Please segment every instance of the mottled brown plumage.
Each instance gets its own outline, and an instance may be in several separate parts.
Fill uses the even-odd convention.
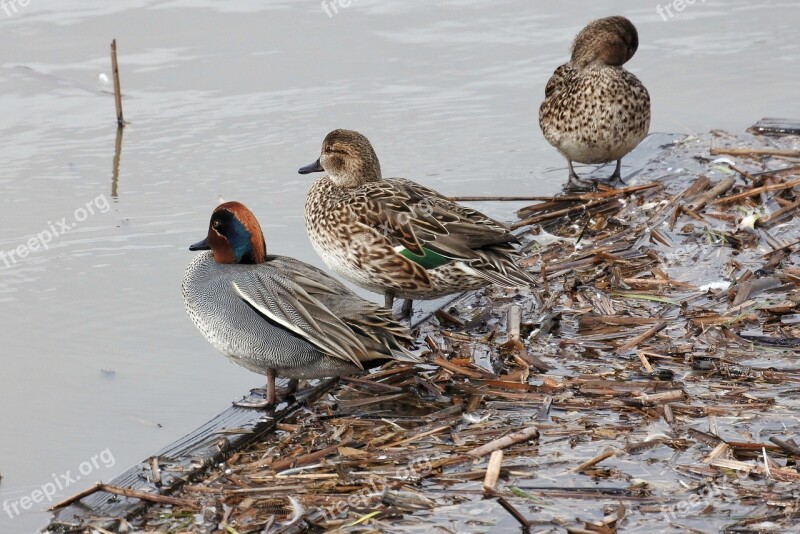
[[[366,137],[350,130],[334,130],[324,140],[320,160],[302,169],[301,173],[326,171],[326,175],[315,181],[307,196],[305,211],[306,228],[312,244],[325,263],[336,273],[365,288],[385,295],[388,307],[396,296],[408,299],[403,313],[410,313],[410,299],[431,299],[492,284],[508,287],[528,287],[534,283],[529,275],[515,264],[517,253],[512,244],[517,240],[504,225],[474,210],[455,203],[433,190],[403,178],[383,178],[377,156]]]
[[[540,126],[545,137],[568,161],[570,181],[578,178],[573,168],[573,161],[589,164],[607,163],[615,160],[617,164],[611,179],[620,179],[621,159],[637,146],[648,133],[650,121],[650,99],[647,90],[638,78],[622,67],[635,53],[638,47],[638,34],[634,25],[624,17],[615,16],[593,21],[579,32],[573,43],[570,62],[558,67],[548,82],[545,91],[545,98],[539,113]]]

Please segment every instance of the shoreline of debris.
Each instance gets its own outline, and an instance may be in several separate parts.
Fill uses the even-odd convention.
[[[49,528],[64,532],[98,531],[221,532],[232,533],[324,531],[347,532],[454,532],[519,531],[589,533],[663,531],[786,532],[800,518],[800,422],[797,415],[800,404],[800,269],[795,256],[800,244],[800,225],[793,221],[800,204],[800,130],[794,122],[771,119],[757,124],[752,135],[717,132],[670,142],[619,189],[563,194],[519,210],[517,228],[526,232],[525,265],[542,278],[541,290],[528,294],[491,289],[457,299],[418,327],[426,365],[393,364],[367,376],[342,379],[335,390],[315,388],[320,400],[283,413],[266,432],[240,446],[221,445],[219,456],[203,460],[206,474],[174,483],[167,492],[116,493],[116,486],[93,488],[107,499],[145,500],[150,504],[116,517],[75,516],[86,493],[70,498]],[[137,475],[150,482],[172,458],[160,457]]]

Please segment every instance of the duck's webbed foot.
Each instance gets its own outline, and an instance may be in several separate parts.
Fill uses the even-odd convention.
[[[565,192],[579,192],[579,193],[596,191],[597,187],[596,181],[583,179],[579,176],[574,169],[572,160],[568,160],[569,173],[568,177],[568,181],[564,188]]]

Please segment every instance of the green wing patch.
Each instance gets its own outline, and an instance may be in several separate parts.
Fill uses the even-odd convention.
[[[401,245],[396,247],[395,246],[395,251],[410,260],[416,263],[427,270],[434,269],[452,261],[452,259],[423,247],[423,255],[417,255]]]

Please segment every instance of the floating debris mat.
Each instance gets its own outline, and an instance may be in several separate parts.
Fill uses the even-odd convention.
[[[367,376],[344,379],[320,399],[286,415],[268,435],[231,454],[171,494],[172,502],[152,503],[142,514],[113,518],[113,531],[140,531],[242,534],[268,532],[683,532],[790,532],[800,524],[800,269],[797,264],[800,241],[800,140],[797,136],[714,133],[672,141],[620,187],[566,193],[520,209],[515,227],[525,234],[526,266],[542,278],[535,292],[480,291],[455,301],[417,329],[420,351],[427,363],[414,366],[394,363]],[[78,530],[107,532],[110,518],[83,518]]]

